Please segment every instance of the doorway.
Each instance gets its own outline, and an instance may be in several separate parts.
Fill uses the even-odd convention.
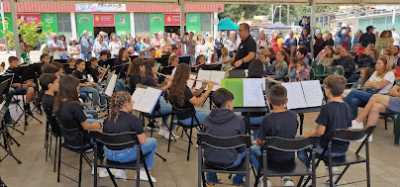
[[[108,34],[109,37],[111,33],[115,33],[116,29],[115,31],[115,27],[94,27],[94,33],[96,37],[100,31],[102,31]]]
[[[168,33],[174,33],[179,34],[180,32],[180,26],[165,26],[165,32]]]

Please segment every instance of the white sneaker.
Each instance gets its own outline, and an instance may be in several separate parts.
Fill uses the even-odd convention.
[[[263,179],[262,176],[259,180],[258,187],[264,187]],[[272,182],[271,184],[270,180],[267,179],[267,187],[272,187]]]
[[[148,177],[147,176],[146,171],[144,169],[140,169],[140,180],[143,181],[149,181]],[[150,177],[153,183],[154,182],[155,184],[156,180],[153,176],[151,176],[150,174]]]
[[[290,187],[295,186],[295,184],[292,179],[291,177],[285,176],[286,177],[282,177],[282,185],[285,187]]]
[[[364,128],[364,124],[363,123],[356,120],[353,120],[352,123],[352,127],[350,128],[355,129],[363,129]]]
[[[120,169],[112,169],[110,170],[112,174],[113,174],[115,178],[120,179],[127,179],[127,176],[125,171]]]
[[[101,178],[109,177],[109,175],[106,169],[107,168],[103,168],[99,167],[98,170],[98,176]]]

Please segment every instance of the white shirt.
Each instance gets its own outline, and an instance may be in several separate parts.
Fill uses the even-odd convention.
[[[112,41],[109,43],[109,47],[110,51],[112,57],[118,57],[119,53],[120,48],[121,50],[121,46],[120,42],[116,41]]]
[[[381,94],[387,94],[393,86],[393,85],[395,81],[395,76],[393,72],[394,71],[391,71],[387,72],[383,78],[377,76],[377,72],[375,71],[367,81],[376,82],[380,81],[385,80],[391,83],[388,84],[377,93]]]

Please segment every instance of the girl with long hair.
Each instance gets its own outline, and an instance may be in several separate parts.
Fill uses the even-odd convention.
[[[365,106],[368,102],[372,95],[376,93],[381,94],[387,94],[393,86],[395,80],[395,76],[391,66],[388,62],[386,56],[382,56],[378,58],[375,67],[375,71],[367,81],[366,81],[362,87],[362,90],[353,90],[346,96],[345,100],[350,106],[352,110],[353,115],[354,119],[357,115],[359,105],[360,106]]]
[[[190,68],[188,64],[179,64],[176,69],[175,75],[173,76],[171,85],[168,91],[168,98],[172,105],[177,108],[189,111],[180,116],[181,120],[179,121],[185,125],[191,126],[192,115],[195,111],[196,116],[200,123],[204,121],[207,115],[205,112],[197,111],[195,110],[195,106],[202,106],[208,97],[211,92],[213,88],[214,84],[213,82],[207,82],[207,91],[199,96],[194,96],[191,89],[186,84],[190,77]]]
[[[110,104],[110,110],[108,118],[104,121],[103,132],[106,133],[114,133],[135,132],[137,136],[137,139],[140,143],[143,155],[145,155],[144,160],[150,171],[154,166],[154,158],[156,151],[157,145],[157,141],[153,138],[149,138],[145,135],[141,120],[132,114],[133,110],[133,102],[135,102],[131,100],[131,95],[127,92],[115,92],[112,97]],[[137,157],[137,152],[136,145],[132,147],[122,147],[117,150],[110,149],[104,146],[105,157],[109,160],[121,163],[127,163],[131,162],[136,161]],[[148,180],[145,170],[141,168],[140,173],[140,180]],[[150,175],[152,181],[156,183],[156,179]]]
[[[80,80],[72,76],[67,75],[60,78],[59,85],[59,91],[55,100],[54,106],[54,110],[57,117],[60,122],[62,127],[66,129],[78,129],[83,132],[69,133],[66,135],[69,137],[65,137],[65,143],[72,146],[80,146],[84,145],[89,144],[90,140],[87,135],[87,131],[101,131],[102,127],[100,123],[96,122],[89,122],[79,101],[79,86]]]
[[[287,59],[286,54],[283,50],[281,50],[277,52],[275,56],[275,60],[272,65],[273,66],[274,74],[274,79],[279,80],[281,81],[285,79],[288,73],[288,65],[285,59]]]

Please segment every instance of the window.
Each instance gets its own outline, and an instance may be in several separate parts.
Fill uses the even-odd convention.
[[[145,13],[135,13],[134,15],[135,33],[138,34],[142,33],[146,33],[150,32],[149,23],[149,14]]]
[[[211,15],[211,14],[206,13],[204,14],[200,14],[201,26],[201,30],[202,32],[206,32],[211,33],[212,31]]]
[[[64,34],[68,36],[71,35],[72,31],[71,26],[71,18],[69,13],[61,13],[57,15],[58,23],[58,32]]]

